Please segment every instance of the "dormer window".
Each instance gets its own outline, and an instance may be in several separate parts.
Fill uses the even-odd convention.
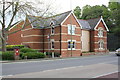
[[[103,30],[104,29],[100,28],[98,30],[98,37],[103,37]]]

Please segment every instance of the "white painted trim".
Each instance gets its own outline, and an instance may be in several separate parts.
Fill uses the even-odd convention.
[[[70,51],[67,49],[60,49],[63,51]],[[50,49],[43,49],[46,50],[52,50]],[[61,50],[59,49],[52,49],[55,50]],[[36,49],[39,50],[44,50],[42,49]],[[77,50],[82,50],[80,49],[74,49]]]
[[[109,30],[102,17],[101,17],[94,29],[94,30],[98,30],[96,29],[101,21],[102,21],[107,31],[109,31]]]
[[[51,45],[50,43],[51,47],[51,49],[54,50],[54,48],[52,48],[52,42],[56,42],[54,41],[56,40],[52,39],[50,41]],[[55,48],[55,43],[54,46]]]
[[[61,22],[61,25],[63,25],[63,24],[71,14],[71,11],[68,16]]]
[[[42,42],[21,42],[24,43],[44,43]]]
[[[75,42],[75,48],[72,48],[72,50],[76,50],[76,40],[73,40],[71,41]],[[68,48],[68,50],[71,50],[71,48]],[[72,40],[67,40],[67,42],[70,41]]]
[[[93,37],[102,38],[106,38],[108,37],[103,37],[95,36]]]
[[[9,31],[22,22],[24,20],[22,20],[20,21],[12,27],[9,29]]]
[[[63,24],[72,13],[73,15],[73,16],[79,25],[81,28],[81,26],[78,20],[74,14],[72,10],[69,15],[62,21],[61,25],[63,25]]]
[[[73,11],[72,12],[72,13],[75,18],[77,22],[81,28],[82,30],[82,27],[78,20]]]
[[[25,37],[38,37],[42,36],[43,38],[43,35],[28,35],[26,36],[22,36]]]
[[[34,28],[30,20],[27,18],[30,23],[30,24],[32,27],[33,28]]]
[[[21,31],[25,31],[33,29],[34,28],[26,28],[28,29],[24,29]]]

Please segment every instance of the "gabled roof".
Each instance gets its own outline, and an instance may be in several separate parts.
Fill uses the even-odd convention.
[[[86,21],[89,23],[89,24],[91,28],[91,30],[94,30],[95,26],[96,26],[100,19],[101,18],[97,18],[93,19],[90,19]]]
[[[32,16],[28,16],[29,21],[34,23],[32,23],[32,26],[35,28],[44,28],[49,27],[51,22],[53,22],[55,26],[58,25],[60,25],[63,21],[71,12],[72,11],[67,11],[69,12],[62,13],[51,17],[45,18]],[[33,21],[34,21],[35,22],[33,22]]]
[[[78,19],[78,20],[81,25],[82,29],[90,30],[91,28],[89,24],[86,20]]]
[[[83,20],[79,19],[79,23],[81,24],[82,28],[83,29],[92,30],[96,30],[97,27],[100,22],[102,21],[107,31],[109,31],[109,30],[102,17],[98,17],[100,18],[96,18],[87,20]]]

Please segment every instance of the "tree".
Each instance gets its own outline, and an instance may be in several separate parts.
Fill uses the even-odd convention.
[[[7,0],[3,0],[1,1],[0,2],[0,8],[1,6],[0,13],[0,23],[2,27],[1,33],[2,32],[0,35],[0,37],[2,41],[2,51],[5,52],[6,50],[6,38],[8,34],[8,30],[18,22],[15,22],[16,17],[18,20],[18,17],[22,17],[23,15],[27,17],[29,14],[32,15],[37,15],[42,16],[46,15],[47,11],[48,13],[49,11],[51,8],[51,6],[50,5],[44,6],[46,7],[45,9],[42,5],[45,3],[39,1],[38,3],[37,1],[37,6],[39,2],[39,6],[42,6],[42,8],[36,8],[35,4],[36,6],[35,0],[33,4],[33,2],[29,2],[21,0],[13,0],[15,1],[11,0],[13,1]],[[23,24],[22,29],[26,26],[27,25],[24,25]],[[24,22],[24,24],[26,23],[26,19]],[[29,24],[28,24],[29,26],[32,22]],[[17,32],[16,30],[15,32]]]
[[[118,2],[109,2],[109,9],[111,13],[110,18],[110,19],[112,23],[112,27],[110,28],[112,28],[112,32],[113,32],[118,36],[120,37],[120,3]]]
[[[79,20],[81,17],[81,10],[79,6],[77,6],[74,10],[75,17],[76,16]]]
[[[87,5],[83,7],[82,15],[82,19],[86,19],[97,18],[101,16],[104,16],[102,17],[106,18],[110,15],[109,14],[108,8],[104,5],[100,6],[101,5],[89,6],[91,5]]]

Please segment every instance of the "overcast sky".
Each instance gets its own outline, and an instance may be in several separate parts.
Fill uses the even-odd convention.
[[[80,6],[81,10],[83,6],[88,5],[94,6],[95,5],[103,5],[101,4],[108,6],[108,4],[109,0],[43,0],[42,1],[45,1],[46,6],[48,4],[54,5],[53,6],[54,9],[52,9],[56,12],[55,13],[59,14],[57,13],[62,13],[67,11],[72,10],[77,6]],[[34,2],[37,1],[41,1],[41,0],[26,0],[26,1],[30,1]],[[36,5],[39,6],[40,8],[40,5]],[[0,27],[1,29],[1,24]],[[1,1],[2,0],[0,0],[0,1]],[[12,0],[10,0],[10,1],[11,1]]]
[[[65,12],[66,11],[73,10],[76,6],[80,6],[80,8],[81,8],[86,5],[92,5],[90,6],[99,5],[105,4],[104,5],[108,6],[108,4],[109,0],[55,0],[56,8],[57,6],[59,10],[56,11],[61,12]]]

